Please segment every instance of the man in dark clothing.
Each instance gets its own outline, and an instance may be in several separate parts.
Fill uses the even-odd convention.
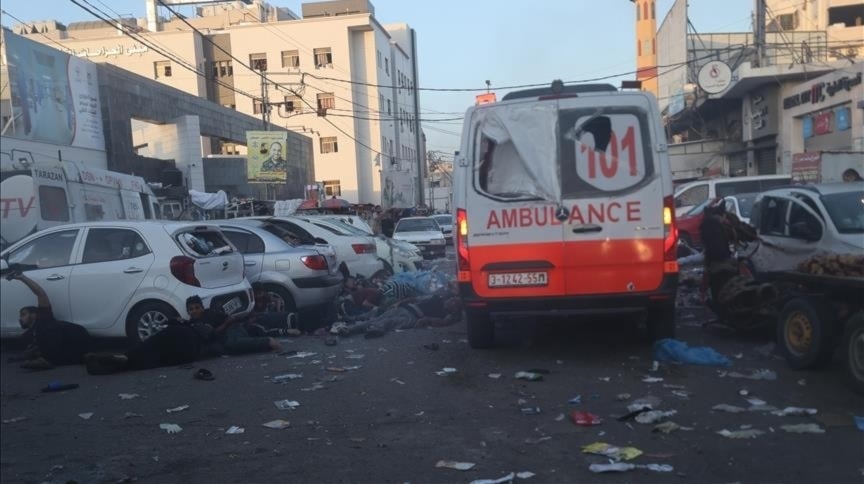
[[[56,365],[79,364],[84,361],[84,356],[89,350],[91,342],[89,334],[86,329],[79,325],[64,321],[55,320],[47,293],[36,282],[19,272],[14,272],[7,276],[7,280],[18,280],[27,286],[37,297],[37,306],[28,306],[21,309],[19,313],[19,324],[25,331],[23,337],[30,344],[25,354],[25,360],[20,366],[26,369],[49,369]]]
[[[731,239],[729,234],[730,230],[728,216],[725,206],[725,202],[721,202],[717,205],[706,207],[705,214],[700,230],[704,251],[705,274],[707,278],[711,296],[713,309],[721,316],[722,309],[718,304],[720,291],[728,281],[738,274],[737,265],[730,248]]]
[[[394,231],[395,225],[392,214],[388,212],[382,217],[380,221],[381,227],[381,233],[387,237],[392,238]]]
[[[205,351],[209,352],[219,349],[224,353],[233,354],[273,351],[281,351],[281,345],[277,340],[267,337],[255,337],[250,335],[243,324],[234,324],[243,321],[243,317],[236,315],[228,316],[223,313],[204,308],[201,298],[197,296],[193,296],[187,299],[187,311],[190,315],[189,324],[198,331],[205,343]]]

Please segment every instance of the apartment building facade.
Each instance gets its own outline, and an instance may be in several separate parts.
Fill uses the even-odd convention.
[[[345,0],[302,4],[302,18],[285,8],[274,7],[257,0],[250,3],[228,2],[197,8],[198,16],[182,20],[176,17],[129,20],[116,19],[114,27],[100,20],[64,25],[51,21],[16,27],[16,31],[40,42],[59,42],[72,54],[92,61],[109,63],[246,114],[265,118],[271,123],[313,138],[315,173],[327,197],[334,196],[356,203],[370,203],[388,206],[412,206],[423,200],[420,184],[422,158],[418,116],[416,34],[407,24],[381,25],[375,17],[374,6],[365,0]],[[204,154],[244,155],[246,147],[216,140],[205,141]]]

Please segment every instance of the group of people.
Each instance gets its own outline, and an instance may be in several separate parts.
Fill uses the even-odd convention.
[[[267,299],[262,287],[255,287],[255,308],[251,314],[242,316],[225,314],[205,307],[201,298],[195,295],[185,301],[189,320],[174,319],[161,330],[122,353],[114,354],[92,354],[91,337],[84,327],[70,322],[56,320],[49,299],[43,288],[21,272],[13,272],[7,276],[7,280],[17,280],[24,284],[36,295],[38,305],[21,308],[18,320],[24,332],[24,338],[28,346],[22,357],[13,359],[21,362],[21,368],[37,370],[52,368],[59,365],[84,364],[90,374],[104,374],[186,364],[202,358],[228,354],[239,354],[282,350],[277,337],[296,336],[301,334],[296,313],[267,312]]]

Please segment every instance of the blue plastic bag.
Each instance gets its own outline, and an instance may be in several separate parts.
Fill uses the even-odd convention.
[[[731,362],[728,358],[709,347],[690,347],[683,341],[668,338],[656,342],[654,345],[654,358],[659,361],[683,364],[690,364],[708,366],[722,366],[726,367],[731,366]]]
[[[408,284],[414,291],[420,295],[430,295],[447,289],[449,283],[452,279],[452,277],[440,271],[415,271],[413,272],[404,272],[396,274],[389,279]]]

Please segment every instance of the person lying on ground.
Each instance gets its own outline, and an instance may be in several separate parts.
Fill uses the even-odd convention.
[[[237,314],[228,316],[223,313],[204,308],[202,299],[197,295],[188,298],[186,302],[187,308],[190,318],[188,322],[199,334],[205,340],[205,352],[210,353],[240,354],[281,350],[281,344],[273,338],[267,337],[256,337],[249,334],[244,324],[240,324],[245,318]]]
[[[71,364],[79,364],[84,362],[84,355],[90,351],[91,339],[86,329],[79,325],[55,319],[49,299],[44,289],[31,279],[20,272],[13,272],[6,277],[10,281],[17,280],[23,283],[37,296],[37,306],[27,306],[20,309],[19,314],[19,324],[25,331],[23,337],[28,344],[28,348],[25,352],[24,360],[19,367],[27,369],[49,369],[55,366]]]
[[[399,303],[379,315],[357,322],[350,326],[345,323],[334,323],[335,333],[342,335],[350,335],[364,333],[367,338],[379,337],[394,329],[406,329],[424,327],[442,327],[458,323],[462,318],[462,307],[460,298],[440,295],[434,295]]]
[[[365,287],[359,284],[355,277],[347,277],[344,283],[344,291],[339,304],[339,316],[345,318],[351,318],[360,316],[368,313],[378,308],[384,300],[383,291],[376,287]]]
[[[120,354],[104,355],[90,354],[86,355],[86,368],[88,373],[92,375],[101,375],[125,371],[143,370],[161,367],[181,365],[190,363],[201,357],[204,342],[196,330],[187,323],[174,323],[167,326],[147,339],[138,343],[124,353]]]

